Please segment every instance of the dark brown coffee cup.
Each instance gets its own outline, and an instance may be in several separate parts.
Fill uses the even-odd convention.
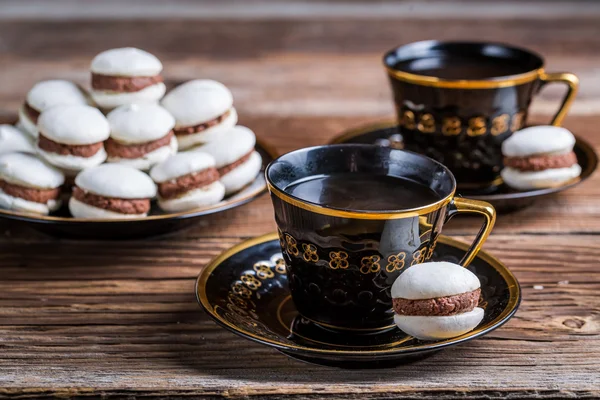
[[[568,89],[557,112],[551,121],[551,125],[560,125],[572,103],[578,88],[578,78],[570,73],[545,73],[544,61],[539,55],[524,49],[493,43],[424,41],[402,46],[385,53],[384,62],[392,87],[399,123],[404,139],[405,148],[431,157],[447,166],[456,177],[459,189],[477,189],[493,187],[501,183],[500,172],[502,166],[501,143],[515,131],[524,126],[532,98],[546,84],[552,82],[566,83]]]
[[[444,223],[457,214],[467,213],[484,216],[484,222],[475,239],[461,262],[465,267],[471,262],[490,233],[495,221],[495,210],[490,204],[455,196],[456,182],[450,171],[441,164],[427,157],[407,151],[370,145],[344,144],[300,149],[284,155],[270,163],[265,173],[273,204],[283,257],[286,263],[288,279],[292,300],[303,317],[329,329],[359,331],[383,330],[393,326],[391,287],[396,278],[410,266],[430,260]],[[296,182],[337,173],[395,176],[410,180],[431,189],[439,200],[416,208],[375,211],[334,208],[330,205],[311,202],[295,196],[285,190]],[[374,200],[378,193],[372,193]]]

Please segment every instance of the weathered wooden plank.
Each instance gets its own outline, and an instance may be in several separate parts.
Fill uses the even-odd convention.
[[[600,282],[596,266],[600,251],[595,237],[587,235],[548,236],[526,235],[494,235],[486,246],[515,272],[524,289],[524,300],[519,312],[508,324],[484,338],[441,353],[415,364],[385,372],[385,379],[380,371],[342,371],[311,366],[289,360],[275,351],[236,337],[217,326],[194,304],[193,285],[195,276],[209,256],[231,244],[235,239],[202,241],[194,245],[156,242],[156,246],[144,246],[144,242],[112,243],[106,256],[115,255],[118,273],[111,279],[102,270],[102,261],[69,275],[87,252],[102,247],[99,243],[62,243],[60,251],[73,256],[56,259],[50,271],[44,263],[44,251],[29,257],[26,265],[15,264],[27,245],[19,243],[0,246],[0,334],[2,351],[0,355],[0,386],[6,387],[5,395],[11,395],[11,387],[33,388],[30,392],[17,392],[26,397],[57,395],[69,387],[88,387],[118,395],[208,395],[239,398],[249,395],[297,398],[312,398],[327,394],[352,398],[425,397],[436,395],[446,398],[485,395],[491,397],[512,394],[519,397],[546,398],[571,395],[590,396],[599,395],[597,383],[600,377],[596,362],[600,354],[600,306],[597,301]],[[125,387],[137,387],[140,391],[122,392]],[[129,270],[120,270],[120,263],[129,265]],[[166,247],[177,255],[167,254]]]

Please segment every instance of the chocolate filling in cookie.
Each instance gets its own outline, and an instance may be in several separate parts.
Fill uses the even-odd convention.
[[[529,171],[540,171],[548,169],[564,168],[568,168],[576,164],[577,164],[577,158],[574,152],[567,153],[554,155],[550,154],[535,155],[526,157],[506,157],[504,160],[504,165],[524,172]]]
[[[41,113],[29,105],[29,103],[25,102],[23,106],[23,108],[24,112],[29,119],[35,124],[37,124],[38,119]]]
[[[111,76],[92,73],[91,81],[93,90],[119,92],[136,92],[155,84],[163,82],[163,77],[159,75],[153,76],[137,76],[133,77],[117,76]]]
[[[203,131],[213,126],[217,125],[227,118],[230,114],[232,110],[228,110],[227,112],[223,114],[212,120],[196,125],[187,127],[183,127],[175,128],[174,131],[176,135],[184,135],[198,133]]]
[[[251,156],[254,151],[254,149],[252,149],[252,150],[236,161],[230,164],[224,166],[218,169],[219,174],[222,176],[226,174],[239,166],[248,160]]]
[[[163,182],[158,185],[158,191],[161,198],[166,199],[176,198],[192,190],[207,186],[219,180],[220,176],[216,168],[207,168],[205,170],[181,176],[171,181]]]
[[[41,189],[22,186],[0,180],[0,190],[11,196],[20,198],[32,202],[44,204],[51,200],[56,200],[60,194],[60,188],[48,189]]]
[[[87,192],[76,186],[73,189],[73,197],[81,202],[94,207],[103,209],[123,214],[146,214],[150,209],[150,199],[126,199],[106,197]]]
[[[121,143],[110,137],[104,144],[104,145],[109,157],[115,157],[127,159],[134,159],[139,158],[159,148],[169,145],[173,136],[173,131],[170,131],[167,135],[156,140],[144,143],[128,144]]]
[[[87,158],[95,155],[103,146],[103,142],[101,142],[85,145],[71,145],[58,143],[51,140],[44,136],[40,132],[38,142],[38,147],[47,152],[63,155],[70,155]]]
[[[393,307],[395,312],[400,315],[423,316],[447,316],[472,311],[478,304],[481,290],[479,288],[473,291],[451,296],[427,299],[413,300],[398,298],[393,298]]]

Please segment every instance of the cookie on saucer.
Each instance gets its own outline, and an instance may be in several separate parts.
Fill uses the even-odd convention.
[[[502,144],[502,150],[505,168],[500,172],[505,183],[512,188],[520,190],[527,190],[559,186],[581,175],[581,168],[573,151],[576,140],[572,133],[565,128],[553,126],[533,126],[516,132]]]
[[[199,151],[207,153],[213,156],[216,162],[216,167],[220,175],[220,180],[225,187],[227,196],[240,190],[252,182],[260,172],[262,165],[262,158],[255,148],[256,140],[255,135],[249,128],[239,125],[221,134],[220,137],[203,146],[194,149],[193,151]]]
[[[185,152],[171,157],[164,162],[153,167],[150,172],[150,176],[158,186],[158,204],[165,212],[180,212],[213,205],[221,201],[225,194],[225,188],[220,181],[214,158],[208,154],[200,152]]]
[[[410,267],[398,277],[392,286],[391,291],[395,315],[394,320],[400,330],[418,339],[425,340],[438,340],[456,337],[471,331],[483,320],[484,310],[478,307],[481,291],[479,278],[469,270],[459,265],[447,262],[428,262]]]
[[[121,106],[110,112],[107,116],[111,131],[110,137],[105,143],[105,148],[108,156],[107,161],[112,163],[116,162],[128,165],[141,170],[149,170],[152,166],[165,160],[177,152],[177,140],[172,130],[175,125],[175,121],[172,115],[157,103],[140,103]]]
[[[18,125],[30,135],[36,138],[38,133],[37,128],[38,118],[42,112],[52,107],[60,105],[87,105],[91,103],[88,94],[80,87],[71,81],[63,80],[49,80],[36,83],[28,93],[25,102],[19,110],[19,121]]]
[[[156,187],[148,175],[132,167],[119,164],[104,164],[99,166],[87,169],[77,175],[69,203],[69,209],[72,215],[77,218],[110,219],[128,219],[145,217],[149,213],[151,200],[156,194]]]
[[[0,207],[5,209],[46,215],[60,207],[60,187],[65,182],[62,172],[44,162],[32,154],[18,153],[0,154]]]
[[[104,162],[107,156],[103,143],[110,136],[110,128],[108,122],[102,113],[97,109],[89,106],[79,105],[53,107],[43,112],[38,121],[39,135],[36,147],[39,155],[51,164],[61,169],[69,176],[74,176],[78,171],[98,165]]]
[[[91,63],[91,82],[92,90],[91,94],[95,102],[103,109],[110,109],[127,104],[143,102],[158,102],[163,96],[166,90],[161,73],[163,66],[159,59],[146,51],[135,48],[128,47],[107,50],[97,55]]]
[[[224,85],[219,82],[211,80],[192,80],[177,87],[168,93],[162,101],[162,105],[176,118],[176,126],[174,130],[178,138],[179,148],[183,150],[209,142],[217,138],[224,132],[233,127],[237,122],[237,114],[233,104],[232,92]]]
[[[0,127],[0,154],[19,152],[36,154],[32,138],[19,129],[11,125],[2,124]]]

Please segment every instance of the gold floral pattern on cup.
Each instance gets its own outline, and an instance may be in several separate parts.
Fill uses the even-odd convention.
[[[399,271],[403,269],[405,265],[406,252],[400,252],[394,255],[390,255],[387,260],[388,260],[388,263],[385,268],[388,273],[391,273],[395,271]]]
[[[501,134],[507,132],[509,128],[509,122],[510,118],[508,114],[501,114],[493,119],[492,122],[491,130],[492,135],[496,136]]]
[[[380,271],[381,267],[379,262],[381,259],[381,257],[377,255],[368,256],[362,257],[361,261],[360,272],[363,274],[376,273]]]
[[[315,245],[311,244],[307,244],[303,243],[302,245],[303,251],[304,249],[303,255],[303,259],[308,262],[315,262],[319,261],[319,257],[317,253],[317,249]]]
[[[330,260],[329,263],[329,267],[332,269],[347,269],[349,265],[348,258],[348,253],[347,253],[343,251],[333,251],[329,253]]]
[[[419,123],[417,126],[418,130],[424,133],[434,133],[436,128],[435,125],[435,120],[432,114],[428,113],[425,113],[420,116]]]
[[[409,109],[404,108],[400,113],[401,117],[400,124],[406,129],[415,130],[421,133],[428,134],[434,134],[438,128],[444,136],[456,136],[462,133],[464,127],[467,135],[470,137],[478,137],[489,133],[495,136],[511,131],[515,131],[522,128],[525,115],[524,111],[519,111],[512,116],[506,113],[496,116],[489,121],[489,126],[485,116],[474,116],[464,120],[457,116],[448,116],[443,118],[439,127],[433,114],[429,112],[419,113]]]
[[[467,135],[473,137],[484,135],[487,131],[486,122],[484,117],[474,117],[470,118],[468,122]]]
[[[462,129],[461,122],[460,118],[456,116],[448,117],[443,119],[442,134],[446,136],[455,136],[460,134]]]
[[[299,251],[297,247],[297,242],[295,238],[290,235],[286,233],[285,236],[286,245],[286,249],[288,253],[294,256],[298,256],[299,252]]]
[[[414,130],[416,127],[415,117],[415,113],[413,111],[409,110],[404,110],[401,120],[401,125],[405,127],[407,129]]]

